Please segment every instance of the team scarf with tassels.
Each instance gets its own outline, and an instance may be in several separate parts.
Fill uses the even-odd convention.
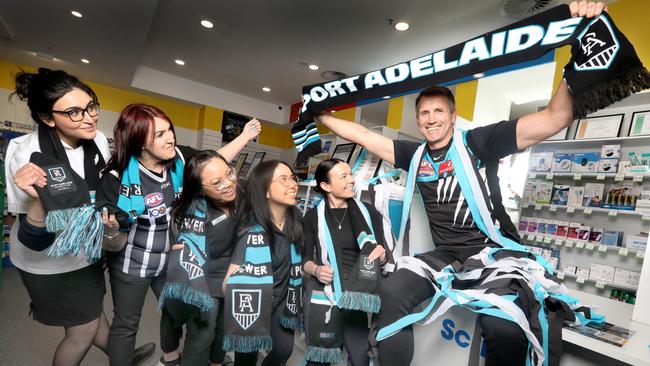
[[[618,30],[607,12],[596,18],[571,17],[568,5],[561,5],[541,13],[443,50],[439,50],[418,58],[374,71],[324,83],[314,84],[303,87],[302,96],[304,101],[299,118],[292,128],[293,139],[298,153],[297,164],[306,163],[309,157],[321,152],[320,138],[312,118],[319,113],[336,107],[354,103],[358,105],[375,102],[386,96],[392,97],[413,93],[431,85],[451,85],[472,79],[476,73],[498,73],[504,71],[503,67],[537,59],[554,49],[568,44],[572,44],[572,58],[564,68],[564,77],[574,97],[574,116],[579,119],[594,111],[604,108],[637,92],[650,88],[650,73],[644,68],[633,47],[623,34]]]
[[[55,241],[44,253],[49,256],[79,255],[83,250],[89,262],[93,263],[100,258],[104,227],[101,216],[101,212],[95,208],[94,201],[100,174],[105,165],[105,161],[94,140],[81,140],[84,153],[84,178],[82,178],[72,169],[64,148],[54,128],[41,125],[37,129],[40,151],[32,153],[30,161],[43,169],[47,175],[47,185],[43,187],[34,186],[47,213],[46,220],[46,230],[57,234]]]
[[[272,348],[272,340],[270,332],[273,301],[273,279],[272,262],[269,235],[262,226],[255,224],[243,235],[246,245],[243,264],[228,277],[225,295],[226,300],[225,317],[225,335],[223,343],[223,350],[247,353]],[[303,331],[302,312],[302,283],[301,256],[295,244],[290,244],[291,270],[288,290],[285,303],[278,306],[285,306],[279,320],[284,328]]]
[[[341,277],[342,269],[336,255],[337,251],[333,242],[331,233],[325,217],[326,213],[327,200],[322,200],[316,208],[318,221],[318,235],[321,258],[320,262],[324,265],[330,266],[333,271],[333,282],[324,286],[319,281],[314,281],[314,287],[309,300],[309,314],[304,314],[307,319],[306,338],[306,360],[314,362],[331,363],[338,363],[342,361],[342,354],[344,318],[342,310],[346,309],[374,313],[379,311],[381,304],[380,298],[377,294],[379,277],[379,259],[369,262],[368,257],[378,244],[375,237],[370,214],[365,206],[359,199],[347,199],[348,216],[351,221],[353,232],[349,234],[356,238],[360,253],[348,279],[344,282]]]
[[[121,183],[117,206],[123,211],[128,214],[128,222],[132,224],[144,211],[146,206],[142,194],[139,163],[137,157],[131,156],[127,166],[121,175]],[[184,162],[182,153],[176,147],[176,156],[174,159],[174,166],[169,170],[175,195],[178,196],[182,190]]]
[[[444,160],[451,161],[453,171],[478,229],[500,247],[483,249],[480,253],[467,259],[464,263],[454,263],[439,270],[432,268],[419,258],[403,257],[398,260],[398,267],[406,269],[432,281],[435,291],[431,301],[423,310],[405,317],[379,330],[377,334],[377,341],[387,338],[409,325],[426,319],[425,324],[432,322],[453,306],[462,306],[474,312],[502,318],[517,323],[526,335],[530,343],[527,364],[548,366],[550,356],[557,355],[556,348],[561,344],[561,328],[564,321],[572,321],[584,324],[603,322],[604,318],[591,312],[576,299],[570,296],[565,286],[556,282],[552,276],[554,271],[548,262],[540,256],[530,253],[526,247],[504,236],[493,222],[487,203],[489,199],[485,185],[478,172],[479,166],[472,160],[466,139],[467,131],[455,129],[453,140]],[[426,143],[422,143],[414,154],[409,167],[398,245],[404,240],[419,165],[426,153]],[[514,301],[519,300],[521,308]]]
[[[206,230],[218,223],[228,219],[225,213],[208,223],[208,212],[207,203],[204,197],[200,197],[196,202],[196,209],[189,211],[182,217],[178,231],[177,243],[183,244],[183,248],[179,250],[173,250],[170,255],[165,284],[159,299],[159,307],[162,308],[168,299],[175,299],[187,304],[195,306],[202,312],[206,312],[214,308],[215,304],[210,294],[206,273],[207,269],[207,255]]]

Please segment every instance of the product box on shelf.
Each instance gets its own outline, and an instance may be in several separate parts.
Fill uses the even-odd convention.
[[[578,234],[578,240],[583,241],[588,241],[590,237],[591,228],[592,227],[583,225],[579,227]]]
[[[535,186],[535,203],[540,204],[546,204],[550,203],[551,196],[553,188],[553,182],[537,182]]]
[[[603,145],[601,149],[601,158],[605,159],[608,158],[613,158],[620,159],[621,150],[621,146],[620,144],[616,144],[614,145]]]
[[[521,216],[519,220],[518,226],[518,230],[521,232],[525,232],[527,231],[528,223],[529,218],[527,217]]]
[[[540,152],[531,154],[530,163],[530,171],[539,172],[550,172],[553,162],[553,152]]]
[[[634,210],[636,206],[636,202],[641,192],[641,188],[635,185],[629,184],[614,184],[606,192],[604,201],[600,207],[606,208],[624,210]]]
[[[577,267],[578,266],[565,264],[564,266],[563,264],[562,271],[565,273],[575,275],[576,273]]]
[[[584,189],[582,205],[586,207],[600,207],[602,203],[603,194],[604,190],[604,183],[585,183]]]
[[[632,162],[628,160],[623,160],[619,161],[618,169],[618,173],[621,174],[630,174],[630,167],[632,164]]]
[[[598,169],[598,163],[600,159],[600,152],[585,152],[583,153],[575,153],[573,157],[572,170],[570,171],[577,173],[596,173]]]
[[[640,272],[632,271],[617,267],[615,270],[613,283],[616,283],[634,287],[638,286],[640,278]]]
[[[567,201],[567,205],[570,206],[578,207],[582,205],[582,203],[584,195],[584,187],[582,186],[573,186],[569,188],[569,189]]]
[[[553,186],[553,192],[552,194],[550,203],[552,204],[559,205],[567,205],[568,197],[570,186],[566,185],[557,185],[557,184]]]
[[[570,172],[572,167],[573,155],[572,153],[555,153],[552,168],[552,172]]]
[[[579,223],[570,222],[568,230],[567,233],[567,239],[578,239],[579,230],[582,225]]]
[[[616,173],[618,170],[619,159],[602,159],[599,161],[598,168],[598,172],[603,173]]]
[[[558,226],[556,234],[557,237],[566,237],[568,232],[569,224],[569,222],[565,221],[558,221]]]
[[[642,211],[650,213],[650,190],[642,190],[636,202],[636,205],[635,210],[638,211]]]
[[[604,228],[592,227],[591,230],[589,237],[589,241],[593,243],[600,244],[602,241],[603,234]]]
[[[546,219],[538,219],[537,226],[537,234],[542,235],[546,235],[547,231],[548,220]]]
[[[588,278],[589,276],[590,268],[586,268],[578,267],[576,269],[576,275],[578,276],[582,276]]]
[[[558,221],[554,220],[549,220],[547,226],[547,235],[552,236],[556,236],[558,229]]]
[[[648,235],[636,235],[626,234],[625,237],[625,246],[629,249],[641,251],[645,251],[646,250]]]
[[[590,268],[589,277],[595,280],[600,280],[608,282],[614,282],[614,277],[615,267],[608,265],[592,263]]]
[[[527,232],[530,233],[536,233],[537,231],[537,219],[535,218],[529,218]]]
[[[601,244],[607,245],[610,246],[619,246],[621,241],[621,237],[622,233],[618,231],[606,230],[604,230],[602,236]]]
[[[554,270],[558,270],[559,258],[555,257],[551,257],[548,261],[550,265],[551,265]]]

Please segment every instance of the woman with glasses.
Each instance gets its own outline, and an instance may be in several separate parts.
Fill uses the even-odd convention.
[[[209,362],[214,366],[222,364],[226,355],[222,346],[224,330],[224,296],[221,286],[230,263],[233,242],[232,238],[240,195],[238,189],[236,172],[220,154],[214,151],[202,151],[195,154],[186,164],[183,178],[184,188],[180,198],[174,203],[171,224],[173,244],[168,266],[166,283],[161,296],[161,301],[177,326],[185,325],[187,331],[180,364],[205,366]]]
[[[226,300],[224,350],[245,353],[236,357],[235,365],[256,365],[258,351],[263,349],[270,350],[261,365],[284,365],[293,351],[294,330],[301,329],[301,273],[300,245],[302,238],[301,215],[295,206],[298,187],[297,180],[292,170],[286,163],[276,160],[261,162],[250,174],[246,193],[238,215],[237,240],[224,285],[224,291]]]
[[[313,280],[306,283],[307,297],[305,308],[306,356],[309,365],[337,363],[342,361],[341,345],[346,349],[350,366],[365,366],[369,365],[368,348],[368,336],[369,332],[368,313],[378,313],[380,304],[377,288],[379,277],[379,266],[387,263],[391,252],[387,250],[382,215],[372,206],[355,199],[354,178],[349,165],[340,159],[333,158],[320,162],[315,171],[316,191],[322,194],[324,199],[317,206],[306,213],[303,226],[304,242],[303,269]],[[328,286],[333,294],[331,300],[323,296]],[[323,311],[329,312],[329,321],[325,323]]]
[[[197,151],[189,147],[176,145],[174,129],[170,118],[162,111],[154,106],[143,104],[131,104],[123,110],[114,129],[115,147],[101,180],[97,194],[98,200],[117,203],[118,213],[127,217],[120,224],[113,218],[109,218],[109,225],[104,235],[104,247],[114,250],[107,255],[114,310],[114,317],[109,336],[109,364],[117,366],[128,365],[133,354],[137,331],[147,291],[150,287],[158,298],[165,283],[166,264],[171,246],[168,233],[171,206],[183,189],[182,175],[185,163]],[[179,360],[178,345],[182,329],[174,326],[167,312],[163,310],[160,324],[162,356],[161,362],[165,365],[177,365]],[[259,135],[261,130],[259,122],[254,118],[246,124],[241,135],[218,151],[227,161],[232,160],[247,143]]]
[[[64,175],[57,176],[62,184],[76,182],[76,189],[85,188],[89,201],[98,184],[100,173],[110,155],[106,137],[97,128],[99,105],[96,94],[89,86],[64,71],[41,68],[36,73],[20,72],[15,76],[16,89],[13,95],[26,102],[37,125],[36,131],[11,140],[6,152],[6,177],[14,177],[7,180],[7,193],[8,211],[18,215],[11,232],[11,260],[16,267],[29,294],[31,313],[35,320],[46,325],[64,327],[65,333],[54,354],[52,365],[79,365],[92,344],[106,352],[109,328],[103,309],[103,300],[105,292],[104,275],[101,262],[88,256],[83,250],[76,254],[55,254],[50,251],[55,240],[55,234],[46,230],[46,207],[50,207],[45,196],[41,196],[49,182],[55,190],[59,187],[66,193],[65,185],[58,185],[53,174],[57,172],[68,172]],[[129,355],[129,364],[138,364],[153,353],[154,345],[150,344]],[[57,165],[57,169],[47,169],[29,160],[34,152]]]

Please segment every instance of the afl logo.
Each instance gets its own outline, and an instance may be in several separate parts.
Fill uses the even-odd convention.
[[[155,192],[157,193],[152,193],[148,195],[144,198],[145,204],[146,206],[151,207],[156,206],[161,204],[163,200],[163,194],[159,192]]]
[[[420,167],[418,173],[418,177],[428,177],[433,176],[435,172],[433,166],[429,161],[423,160],[422,160],[420,164]]]

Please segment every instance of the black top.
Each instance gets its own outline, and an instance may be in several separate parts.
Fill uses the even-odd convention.
[[[271,251],[271,257],[273,276],[273,309],[276,309],[279,304],[285,300],[288,291],[291,267],[290,243],[284,233],[274,227],[273,233],[274,237],[273,241],[269,244]],[[231,260],[231,264],[240,265],[244,264],[245,254],[247,233],[238,238]]]
[[[338,220],[342,219],[345,208],[333,208],[326,207],[325,212],[325,220],[330,230],[337,260],[339,261],[342,280],[347,280],[351,271],[356,263],[360,251],[353,230],[351,221],[349,217],[349,210],[341,222],[341,230],[338,229]],[[308,211],[305,216],[303,222],[303,241],[304,245],[302,258],[303,262],[312,261],[318,265],[322,265],[320,247],[318,239],[318,217],[316,207]],[[370,215],[376,240],[378,244],[386,247],[383,228],[383,219],[380,213],[371,205],[364,203],[365,207],[367,208]]]
[[[446,159],[445,155],[452,142],[448,146],[433,150],[427,149],[430,159],[423,159],[420,164],[416,180],[427,212],[432,237],[437,248],[449,255],[441,260],[448,262],[453,258],[462,262],[468,257],[477,253],[485,247],[495,245],[477,227],[454,174],[452,161]],[[518,234],[503,206],[497,173],[500,159],[518,151],[516,137],[517,120],[502,122],[469,130],[466,135],[472,161],[485,183],[488,190],[489,199],[487,203],[493,219],[503,234],[519,242]],[[395,140],[394,145],[396,167],[408,170],[412,158],[419,144],[411,141]]]

